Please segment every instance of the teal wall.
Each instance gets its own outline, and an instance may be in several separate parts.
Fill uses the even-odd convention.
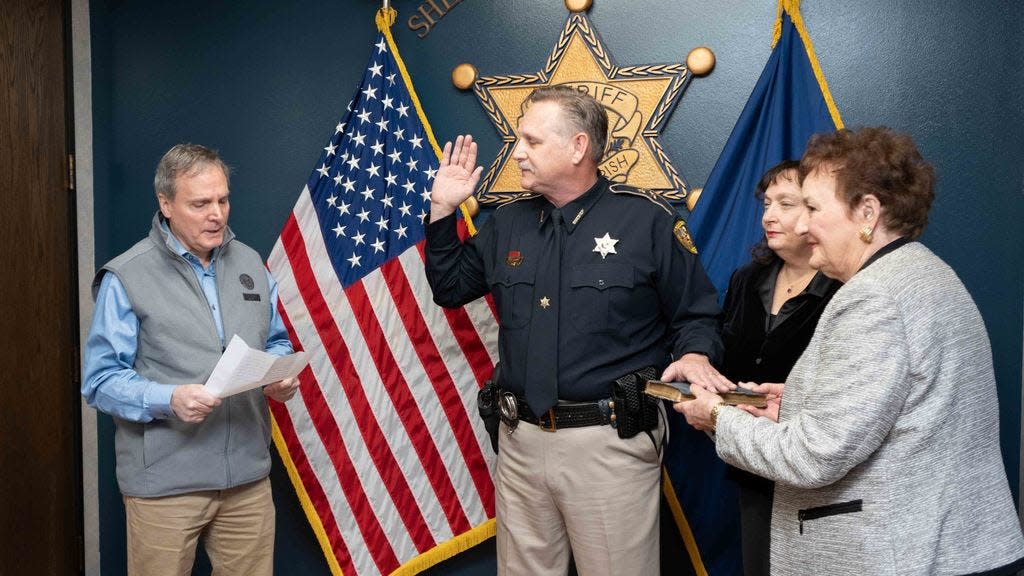
[[[216,0],[165,2],[134,0],[92,0],[91,9],[94,121],[96,260],[101,264],[143,236],[153,212],[152,171],[163,152],[176,142],[193,141],[216,147],[234,168],[231,224],[239,237],[267,256],[313,165],[360,78],[374,34],[375,2],[346,0],[328,2],[255,0],[244,3]],[[923,241],[957,270],[981,309],[992,340],[999,387],[1004,459],[1015,494],[1018,485],[1024,253],[1020,223],[1024,220],[1024,24],[1018,2],[992,1],[871,0],[840,2],[805,0],[803,14],[839,110],[847,126],[884,124],[911,133],[939,175],[938,196]],[[695,188],[704,184],[768,56],[775,2],[647,0],[595,0],[589,16],[618,65],[682,61],[693,46],[709,45],[719,58],[714,73],[691,83],[660,140],[676,167]],[[465,0],[453,7],[424,40],[404,25],[419,2],[394,0],[400,18],[393,30],[435,133],[441,142],[465,131],[478,136],[485,166],[498,151],[499,139],[473,95],[453,89],[448,76],[454,64],[470,61],[485,75],[541,70],[568,14],[560,0]],[[277,462],[273,478],[279,515],[277,562],[279,574],[318,574],[327,569]],[[123,511],[113,478],[112,422],[103,416],[99,425],[101,482],[101,550],[104,575],[124,571]],[[484,549],[433,571],[439,574],[494,573],[492,551]]]

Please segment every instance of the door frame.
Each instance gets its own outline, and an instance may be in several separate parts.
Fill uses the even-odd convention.
[[[72,87],[69,103],[73,113],[73,147],[75,162],[77,249],[77,283],[80,343],[86,342],[94,308],[91,287],[91,283],[95,270],[93,160],[92,73],[90,13],[89,0],[70,0],[70,53],[71,73],[68,84]],[[83,546],[83,563],[85,576],[99,576],[101,567],[99,550],[100,530],[99,525],[97,425],[96,412],[81,399],[81,446]]]

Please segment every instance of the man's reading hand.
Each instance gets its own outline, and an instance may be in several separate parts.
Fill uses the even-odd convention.
[[[210,394],[203,385],[197,384],[177,385],[171,395],[170,407],[181,421],[192,423],[201,423],[210,413],[215,408],[221,404],[221,400]]]
[[[268,385],[263,388],[263,393],[268,397],[281,402],[285,402],[289,400],[294,396],[298,389],[300,384],[298,378],[292,377]]]

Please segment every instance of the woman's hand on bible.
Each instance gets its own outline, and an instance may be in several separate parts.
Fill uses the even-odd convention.
[[[767,406],[764,408],[758,408],[748,405],[738,405],[739,408],[757,417],[765,417],[777,423],[784,387],[784,383],[763,383],[765,384],[745,383],[740,382],[739,386],[750,390],[757,393],[766,394],[767,400]]]

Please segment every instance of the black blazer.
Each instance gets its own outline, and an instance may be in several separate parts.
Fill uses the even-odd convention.
[[[841,285],[840,281],[829,279],[819,272],[802,293],[791,299],[787,306],[792,309],[767,332],[766,329],[767,311],[761,297],[760,287],[778,272],[779,260],[766,264],[752,262],[738,269],[731,278],[724,306],[722,334],[725,351],[723,374],[733,382],[783,383],[810,340],[822,312],[832,296]]]
[[[751,262],[735,271],[730,280],[723,311],[722,338],[725,350],[722,373],[733,382],[784,383],[790,371],[809,343],[824,308],[842,284],[818,272],[804,291],[790,300],[784,307],[786,314],[775,322],[771,330],[766,330],[768,312],[761,295],[763,285],[770,299],[772,287],[770,283],[781,266],[781,260],[777,258],[767,264]],[[727,477],[770,497],[773,486],[773,482],[729,466]]]

